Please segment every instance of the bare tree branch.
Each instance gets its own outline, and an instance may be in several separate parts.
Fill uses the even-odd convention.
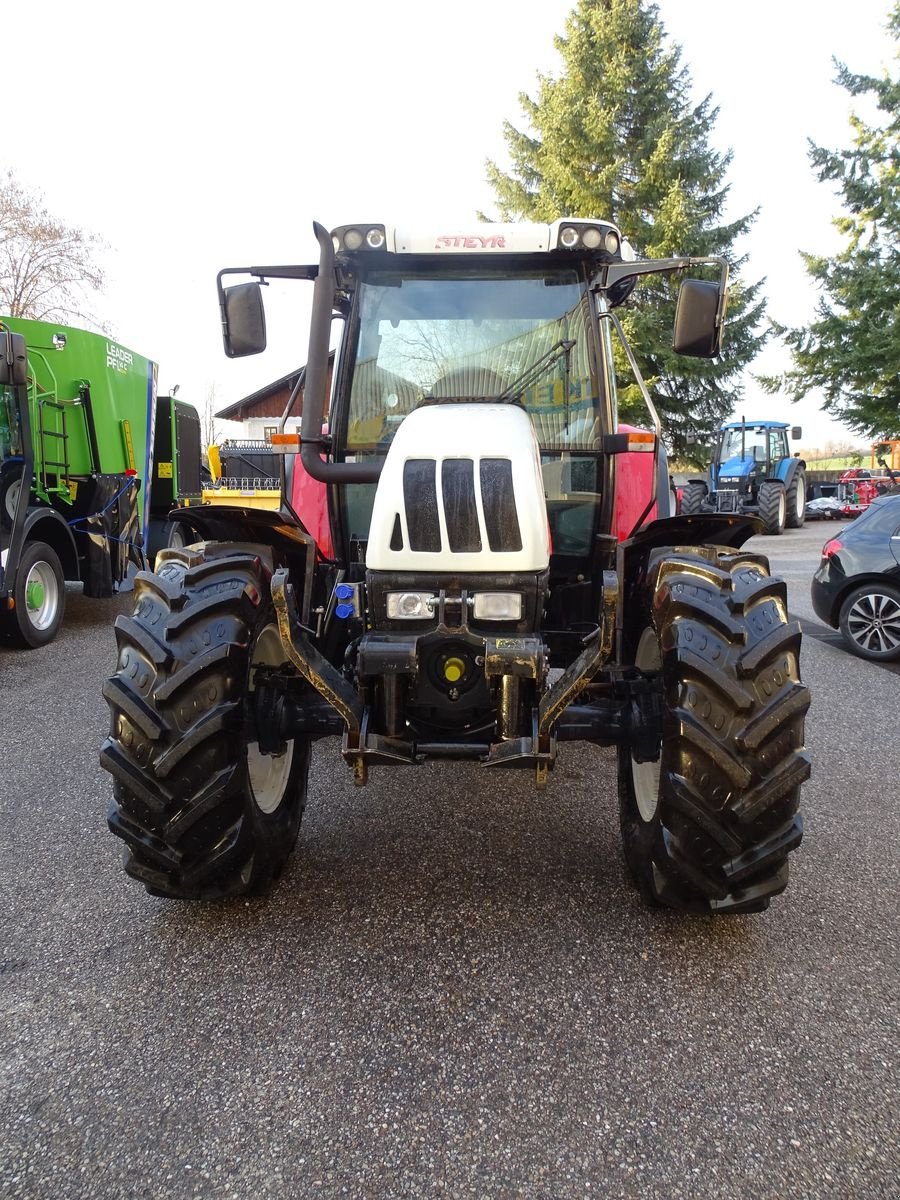
[[[54,321],[78,320],[95,326],[100,324],[90,313],[86,301],[91,293],[102,289],[105,274],[95,258],[105,246],[103,240],[93,233],[69,226],[49,213],[40,194],[29,191],[9,172],[0,181],[0,311],[12,316]]]

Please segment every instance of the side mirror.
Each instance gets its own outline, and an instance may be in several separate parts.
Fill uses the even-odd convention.
[[[719,354],[721,342],[721,328],[716,319],[719,311],[720,295],[719,284],[712,282],[685,278],[680,285],[675,316],[673,348],[679,354],[690,357],[711,358]]]
[[[802,438],[802,427],[798,426],[793,426],[791,432],[791,436],[793,440],[798,440]]]
[[[265,350],[267,343],[265,317],[261,287],[258,282],[248,282],[224,288],[222,306],[223,337],[226,356],[234,358],[257,354]]]
[[[4,330],[0,335],[0,385],[11,386],[24,385],[27,381],[27,359],[25,339],[23,335]]]

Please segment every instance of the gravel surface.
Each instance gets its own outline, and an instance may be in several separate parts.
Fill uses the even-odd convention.
[[[370,787],[356,792],[333,740],[317,745],[298,855],[275,893],[265,901],[189,906],[149,897],[121,871],[119,844],[104,827],[111,782],[96,764],[108,717],[99,690],[113,663],[112,619],[130,600],[88,601],[74,590],[60,640],[39,653],[0,651],[0,921],[0,1196],[73,1200],[78,1197],[610,1197],[673,1198],[896,1197],[900,1163],[897,1140],[897,782],[900,777],[896,674],[849,656],[821,628],[804,642],[804,673],[815,694],[807,731],[815,772],[803,795],[807,831],[788,890],[765,914],[716,920],[645,911],[627,883],[620,859],[612,753],[566,744],[546,793],[536,794],[526,774],[487,774],[471,764],[373,772]],[[792,610],[814,628],[807,581],[833,525],[820,525],[755,542],[788,577]]]

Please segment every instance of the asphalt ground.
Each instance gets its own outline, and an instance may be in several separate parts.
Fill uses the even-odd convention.
[[[112,621],[130,600],[88,601],[74,590],[61,638],[39,653],[0,651],[0,1073],[0,1196],[73,1200],[78,1197],[608,1197],[673,1198],[894,1197],[898,1196],[897,788],[900,771],[897,675],[851,656],[821,630],[803,640],[803,670],[814,697],[806,732],[815,770],[804,792],[806,831],[788,890],[765,914],[712,920],[644,910],[626,880],[620,856],[612,752],[565,744],[546,793],[536,794],[526,774],[489,774],[470,764],[373,771],[369,787],[355,791],[333,740],[317,744],[298,855],[268,900],[191,906],[150,897],[121,871],[119,843],[105,829],[110,782],[96,762],[108,718],[99,688],[114,664]],[[838,527],[818,525],[755,543],[787,577],[792,611],[811,627],[808,584],[821,545]]]

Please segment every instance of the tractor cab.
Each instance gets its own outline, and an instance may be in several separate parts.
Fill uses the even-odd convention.
[[[439,407],[452,414],[444,424],[460,422],[466,450],[486,457],[501,452],[503,434],[494,434],[497,423],[484,420],[485,405],[498,406],[498,416],[521,408],[534,429],[553,539],[557,551],[586,557],[600,513],[600,465],[601,429],[609,426],[609,395],[593,342],[587,279],[568,263],[551,269],[543,262],[528,273],[488,264],[476,272],[463,261],[452,273],[443,264],[367,271],[359,283],[355,318],[349,334],[354,365],[341,409],[346,418],[334,427],[335,445],[341,455],[360,461],[383,460],[404,420],[416,412]],[[368,539],[370,506],[360,497],[349,495],[342,520],[351,538]]]
[[[9,532],[15,512],[16,499],[23,460],[23,444],[20,412],[17,389],[9,384],[0,384],[0,553],[8,547]]]
[[[317,268],[250,268],[258,278],[299,277],[316,280],[315,308],[303,393],[300,464],[288,469],[287,503],[306,530],[352,573],[358,563],[380,571],[466,574],[505,575],[526,559],[542,579],[532,627],[553,626],[575,653],[575,623],[589,627],[599,608],[602,570],[613,563],[616,543],[672,509],[665,452],[656,415],[641,380],[652,430],[619,427],[613,353],[615,341],[630,355],[615,311],[650,264],[639,263],[618,229],[608,222],[559,221],[549,225],[496,225],[471,233],[420,232],[377,225],[317,229],[323,257]],[[719,271],[720,282],[683,281],[676,334],[687,354],[716,353],[721,326],[726,268],[719,260],[701,260]],[[265,341],[259,283],[222,286],[227,270],[219,275],[226,350],[232,357],[256,351]],[[527,554],[520,544],[535,524],[542,550]],[[653,264],[653,271],[683,268],[685,259]],[[334,322],[340,329],[340,350],[329,356]],[[327,492],[328,521],[321,520]]]
[[[345,350],[332,399],[332,449],[336,461],[369,464],[378,474],[378,483],[347,483],[336,506],[343,553],[364,555],[368,567],[391,574],[421,571],[430,578],[446,571],[496,579],[524,568],[543,577],[539,601],[528,606],[536,629],[552,557],[553,583],[570,587],[591,576],[597,534],[609,528],[612,462],[602,436],[615,428],[615,392],[592,311],[589,272],[570,256],[540,254],[532,265],[508,256],[392,256],[374,253],[360,257],[348,289],[351,299]],[[581,587],[585,620],[596,607],[596,591]]]

